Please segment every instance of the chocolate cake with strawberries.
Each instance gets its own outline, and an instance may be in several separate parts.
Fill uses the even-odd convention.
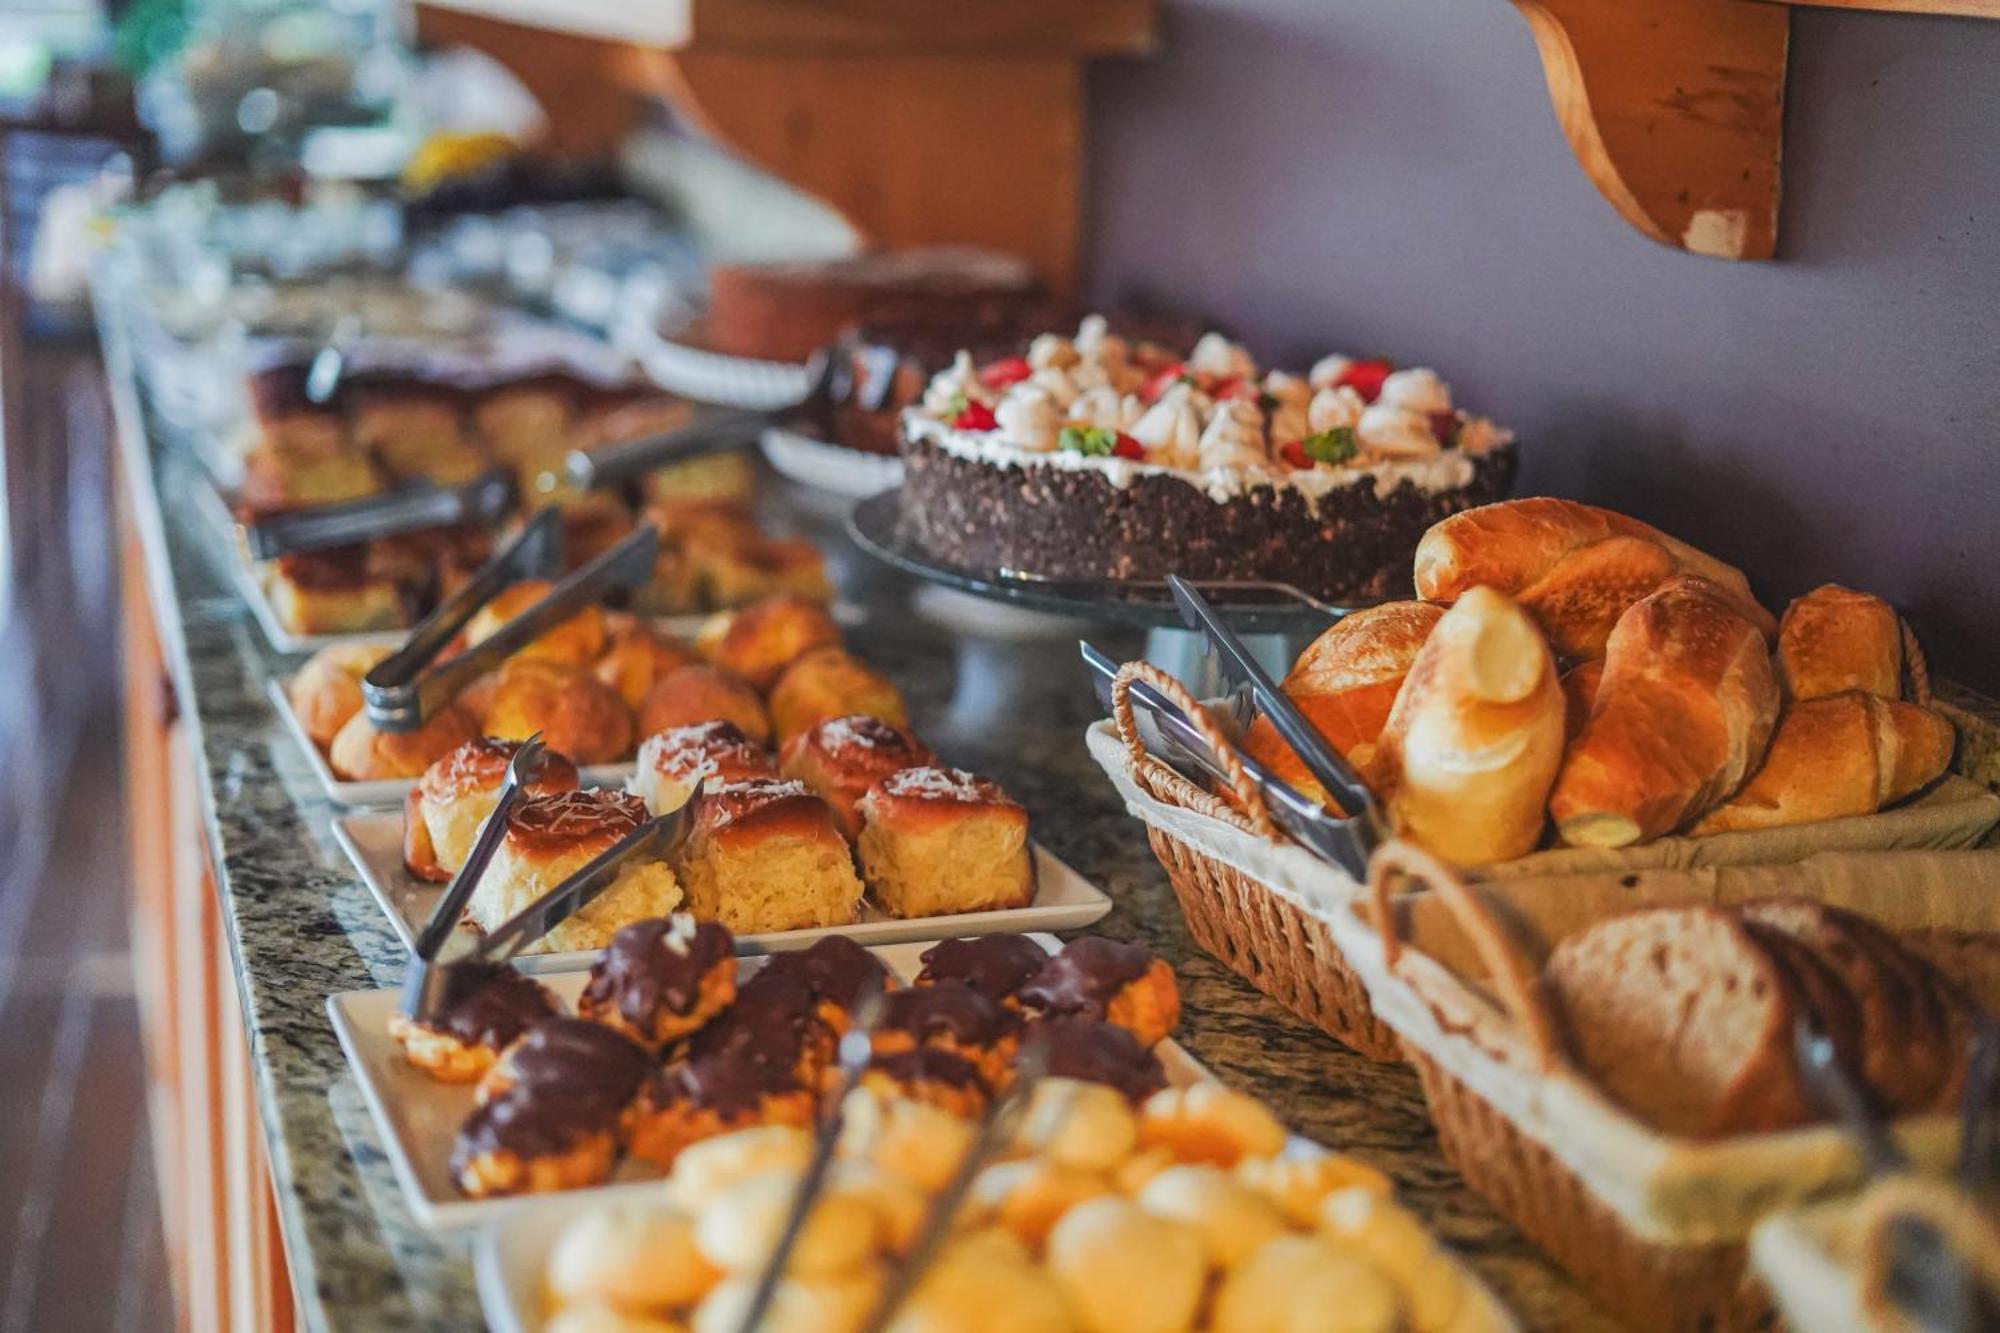
[[[1125,340],[1094,315],[1072,337],[1042,333],[1019,355],[980,362],[963,352],[901,419],[906,475],[899,508],[901,535],[944,563],[979,573],[1012,572],[1054,579],[1152,580],[1173,573],[1196,579],[1282,580],[1326,599],[1361,601],[1407,594],[1414,548],[1425,529],[1451,513],[1506,497],[1518,461],[1511,433],[1454,406],[1448,385],[1429,368],[1398,369],[1386,360],[1324,357],[1303,376],[1259,369],[1245,349],[1216,333],[1206,334],[1183,357],[1155,344]]]

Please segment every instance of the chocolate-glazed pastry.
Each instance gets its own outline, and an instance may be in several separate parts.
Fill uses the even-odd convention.
[[[656,1072],[644,1085],[624,1119],[627,1148],[636,1156],[669,1170],[682,1149],[699,1140],[762,1124],[810,1125],[816,1098],[790,1069],[741,1051],[703,1056]]]
[[[907,1050],[875,1055],[863,1077],[863,1085],[885,1094],[897,1095],[968,1118],[982,1112],[991,1091],[979,1068],[970,1061],[939,1048],[919,1047]]]
[[[947,981],[962,982],[994,1002],[1018,1007],[1018,992],[1050,961],[1050,955],[1038,944],[1024,935],[1001,934],[941,941],[925,951],[920,958],[922,966],[914,984],[920,987]]]
[[[654,1050],[698,1029],[726,1007],[736,995],[733,937],[724,926],[680,914],[646,920],[620,928],[594,967],[577,1005],[580,1015],[607,1024]]]
[[[479,1085],[476,1097],[484,1104],[514,1089],[551,1090],[569,1102],[596,1107],[614,1117],[630,1100],[653,1063],[647,1051],[630,1038],[602,1024],[581,1018],[555,1017],[537,1023],[507,1049]]]
[[[1073,941],[1049,960],[1019,994],[1023,1007],[1050,1016],[1084,1016],[1108,1021],[1130,1029],[1143,1047],[1150,1047],[1177,1026],[1180,1007],[1177,984],[1170,967],[1141,945],[1125,943],[1098,936],[1086,936]]]
[[[561,1190],[599,1183],[609,1177],[616,1158],[618,1110],[588,1094],[579,1096],[560,1086],[515,1086],[477,1107],[462,1125],[449,1162],[454,1180],[467,1195],[474,1197]]]
[[[765,968],[742,984],[733,1003],[688,1040],[686,1053],[693,1061],[716,1055],[742,1055],[784,1070],[801,1082],[814,1083],[830,1062],[835,1041],[833,1032],[818,1015],[816,1001],[807,986],[795,976]]]
[[[1003,1082],[1017,1042],[1018,1016],[1005,1010],[965,984],[954,981],[896,991],[888,996],[883,1015],[873,1039],[876,1052],[886,1055],[918,1049],[937,1050],[960,1057],[973,1064],[989,1087]]]
[[[1089,1018],[1050,1018],[1030,1025],[1022,1043],[1022,1059],[1034,1058],[1043,1061],[1042,1075],[1103,1084],[1116,1089],[1136,1105],[1167,1085],[1167,1078],[1158,1058],[1123,1027]]]
[[[553,995],[540,983],[505,964],[475,963],[465,965],[478,974],[477,986],[432,1022],[415,1021],[398,1012],[390,1017],[389,1033],[404,1049],[406,1060],[444,1082],[471,1082],[486,1072],[504,1049],[535,1024],[562,1012]]]
[[[894,982],[884,965],[863,947],[845,936],[826,936],[805,950],[773,955],[764,972],[788,976],[800,981],[818,1002],[821,1017],[838,1032],[845,1032],[854,1010],[866,994],[886,992]]]

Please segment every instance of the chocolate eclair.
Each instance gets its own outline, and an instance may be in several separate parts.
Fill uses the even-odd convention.
[[[1021,1042],[1022,1059],[1039,1061],[1044,1077],[1067,1078],[1110,1086],[1136,1105],[1168,1085],[1165,1073],[1157,1057],[1125,1027],[1086,1017],[1049,1018],[1030,1025]]]
[[[668,1170],[685,1147],[707,1138],[763,1124],[809,1125],[814,1118],[815,1096],[784,1064],[768,1062],[742,1050],[708,1055],[659,1070],[645,1082],[624,1117],[625,1143],[632,1154]]]
[[[581,1018],[555,1017],[536,1023],[504,1051],[479,1084],[475,1097],[483,1104],[516,1089],[553,1090],[569,1102],[602,1106],[614,1118],[629,1102],[652,1065],[650,1053],[632,1039],[600,1023]]]
[[[765,968],[740,986],[733,1004],[695,1033],[685,1045],[685,1054],[690,1061],[717,1055],[741,1055],[784,1070],[803,1084],[814,1085],[831,1063],[835,1042],[834,1033],[821,1018],[811,990],[795,976]]]
[[[1019,990],[1020,1003],[1029,1011],[1053,1017],[1083,1016],[1108,1021],[1128,1029],[1148,1049],[1177,1026],[1181,1006],[1173,970],[1144,946],[1087,935],[1073,941],[1045,962],[1034,978]]]
[[[920,987],[947,981],[962,982],[995,1003],[1018,1009],[1020,990],[1050,961],[1050,956],[1038,943],[1024,935],[997,934],[938,942],[921,954],[921,969],[913,984]]]
[[[615,1164],[619,1110],[591,1095],[574,1095],[560,1086],[516,1085],[476,1107],[459,1130],[450,1162],[451,1174],[461,1190],[473,1198],[578,1188],[607,1180]]]
[[[884,994],[893,984],[893,979],[879,959],[848,937],[829,935],[802,951],[773,955],[763,971],[790,977],[805,985],[818,1005],[821,1018],[838,1033],[845,1032],[863,996]]]
[[[1018,1041],[1019,1018],[962,982],[950,981],[892,992],[886,999],[884,1012],[872,1038],[875,1051],[885,1056],[920,1049],[941,1051],[970,1061],[990,1088],[1004,1082]]]
[[[559,1003],[544,985],[505,964],[467,963],[467,971],[476,970],[477,980],[468,980],[473,988],[434,1020],[419,1022],[397,1012],[388,1021],[389,1034],[403,1049],[408,1062],[446,1083],[472,1082],[488,1072],[503,1050],[535,1023],[561,1014]]]
[[[700,1028],[730,1003],[736,995],[734,941],[731,931],[715,922],[699,922],[684,913],[632,923],[618,930],[595,965],[577,1004],[579,1015],[605,1024],[655,1050]]]
[[[990,1097],[990,1088],[978,1067],[968,1060],[943,1050],[925,1046],[873,1056],[861,1084],[882,1094],[899,1096],[945,1110],[962,1118],[979,1115]]]

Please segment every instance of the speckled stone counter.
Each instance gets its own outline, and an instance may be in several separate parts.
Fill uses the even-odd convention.
[[[329,833],[334,812],[266,700],[266,681],[297,664],[270,651],[223,575],[221,538],[195,516],[193,464],[127,437],[125,457],[134,517],[149,551],[156,614],[205,779],[204,801],[250,1043],[288,1254],[303,1322],[310,1329],[473,1329],[482,1325],[463,1241],[433,1238],[413,1224],[324,1010],[330,993],[397,983],[402,950]],[[854,647],[894,676],[909,696],[917,729],[951,761],[995,776],[1031,810],[1038,838],[1117,900],[1104,932],[1144,940],[1177,967],[1186,1003],[1182,1041],[1220,1076],[1268,1098],[1297,1132],[1372,1162],[1395,1176],[1405,1199],[1499,1291],[1532,1329],[1614,1328],[1442,1163],[1411,1071],[1371,1064],[1305,1026],[1195,948],[1142,832],[1087,755],[1081,734],[1097,713],[1074,650],[1078,628],[912,587],[876,569],[840,540],[835,560],[847,594],[868,616],[849,636]],[[834,515],[805,513],[798,497],[774,485],[772,501],[781,514],[817,536],[837,532]],[[1135,651],[1130,634],[1092,632],[1107,648]]]

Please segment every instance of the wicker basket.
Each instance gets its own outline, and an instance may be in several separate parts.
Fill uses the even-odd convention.
[[[1544,884],[1496,882],[1474,887],[1415,848],[1390,843],[1373,859],[1367,900],[1331,915],[1328,924],[1419,1073],[1444,1155],[1474,1188],[1575,1277],[1598,1302],[1635,1325],[1662,1333],[1735,1333],[1778,1325],[1770,1295],[1750,1264],[1746,1241],[1757,1222],[1778,1209],[1852,1189],[1864,1169],[1854,1146],[1836,1126],[1820,1126],[1701,1142],[1666,1137],[1615,1105],[1568,1063],[1523,941],[1550,921],[1599,919],[1619,894],[1628,908],[1673,899],[1732,901],[1812,881],[1819,899],[1866,913],[1893,927],[1935,924],[1970,930],[1995,925],[2000,858],[1991,852],[1841,854],[1796,867],[1737,867],[1724,871],[1652,871],[1597,886],[1573,885],[1576,901]],[[1951,1115],[1916,1115],[1896,1122],[1897,1137],[1915,1162],[1936,1167],[1952,1160],[1957,1135]],[[1392,910],[1390,886],[1407,880],[1432,890]]]
[[[1323,918],[1276,887],[1228,863],[1209,850],[1148,821],[1148,840],[1169,879],[1195,942],[1250,983],[1306,1021],[1369,1058],[1386,1062],[1402,1059],[1395,1033],[1375,1019],[1365,988],[1334,943]],[[1114,684],[1114,724],[1127,752],[1131,782],[1156,800],[1219,821],[1232,829],[1275,844],[1279,840],[1257,788],[1236,762],[1234,745],[1222,735],[1210,715],[1178,681],[1144,662],[1125,663]],[[1143,681],[1167,695],[1202,731],[1231,774],[1236,807],[1199,788],[1145,752],[1132,715],[1129,692],[1134,681]],[[1328,866],[1327,881],[1357,895],[1361,887]]]

